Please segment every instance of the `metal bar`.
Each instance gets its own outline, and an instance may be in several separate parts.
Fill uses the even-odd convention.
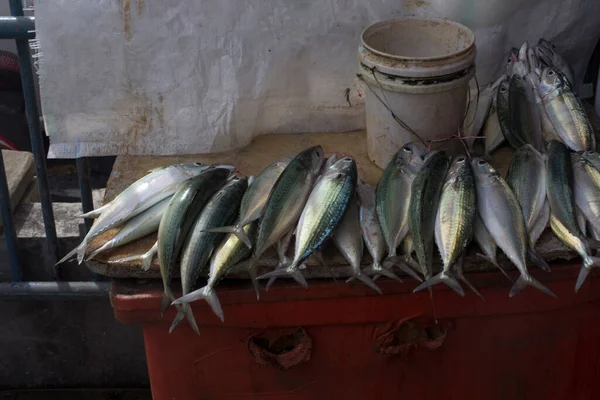
[[[4,233],[7,246],[9,266],[10,266],[11,276],[13,281],[20,281],[22,278],[17,241],[17,237],[12,212],[10,196],[6,174],[2,152],[0,149],[0,210],[2,218]]]
[[[28,126],[33,156],[35,161],[36,179],[40,196],[47,244],[53,276],[59,278],[59,270],[53,266],[58,259],[57,255],[58,249],[58,242],[50,192],[48,182],[46,163],[46,158],[40,126],[40,121],[36,98],[32,65],[31,64],[30,53],[27,39],[15,39],[19,61]],[[10,9],[12,17],[23,17],[24,13],[21,0],[9,0]]]
[[[44,296],[48,295],[71,296],[104,296],[109,292],[110,286],[110,282],[19,282],[21,283],[14,282],[12,283],[0,283],[0,297],[25,296]]]
[[[81,196],[83,214],[93,210],[94,208],[91,185],[90,180],[90,172],[89,168],[88,159],[84,157],[76,159],[76,163],[78,176],[78,180]],[[84,222],[86,231],[86,234],[92,226],[93,220],[88,218],[84,218]]]
[[[35,21],[34,17],[6,17],[2,16],[0,19],[0,39],[35,39]]]

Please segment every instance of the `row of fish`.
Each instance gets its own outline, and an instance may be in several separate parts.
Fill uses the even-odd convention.
[[[505,72],[494,82],[471,94],[468,100],[469,107],[464,130],[464,136],[469,137],[481,135],[485,138],[485,150],[488,155],[506,142],[515,149],[529,143],[542,152],[546,152],[546,143],[551,140],[560,140],[573,151],[595,150],[595,137],[592,125],[574,88],[575,83],[572,69],[566,60],[558,53],[550,42],[541,38],[536,46],[530,48],[527,42],[523,43],[520,49],[512,48],[507,55]]]

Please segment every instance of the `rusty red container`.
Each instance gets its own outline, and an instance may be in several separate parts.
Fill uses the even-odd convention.
[[[159,310],[161,291],[158,286],[117,282],[112,286],[111,301],[118,321],[142,325],[152,392],[154,400],[221,399],[460,399],[599,399],[600,395],[597,386],[600,376],[600,280],[591,276],[578,294],[573,291],[579,266],[554,266],[551,274],[533,273],[559,296],[556,300],[530,288],[512,299],[508,297],[510,283],[499,273],[472,274],[472,280],[485,296],[485,303],[470,292],[463,299],[445,287],[435,287],[434,296],[438,324],[434,320],[428,292],[413,294],[414,282],[378,282],[386,295],[380,296],[363,286],[324,281],[312,282],[308,290],[288,282],[274,287],[257,302],[250,284],[225,282],[219,287],[218,294],[225,313],[225,323],[221,322],[204,302],[193,303],[193,310],[202,333],[199,337],[185,323],[169,335],[169,326],[176,313],[171,309],[162,316]]]

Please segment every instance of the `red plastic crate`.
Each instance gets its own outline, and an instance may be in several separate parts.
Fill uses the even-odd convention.
[[[574,294],[574,282],[580,266],[553,266],[553,274],[533,273],[559,296],[556,300],[530,288],[512,299],[508,297],[510,283],[499,273],[470,274],[471,279],[487,299],[485,303],[470,292],[464,299],[441,285],[434,290],[439,326],[434,323],[427,291],[413,295],[414,282],[378,281],[385,295],[379,296],[366,287],[326,281],[312,282],[308,290],[290,283],[276,285],[257,302],[250,286],[246,284],[225,283],[217,290],[225,313],[225,323],[221,323],[204,302],[193,303],[193,309],[201,331],[200,338],[184,323],[170,335],[168,330],[175,313],[171,308],[162,318],[159,311],[161,288],[120,282],[114,284],[111,296],[116,318],[123,323],[142,323],[153,398],[157,400],[212,399],[398,399],[599,399],[600,395],[596,385],[600,376],[600,280],[591,276],[579,293]]]

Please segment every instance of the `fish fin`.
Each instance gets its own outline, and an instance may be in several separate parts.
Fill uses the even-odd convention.
[[[109,248],[110,244],[109,246],[110,241],[108,242],[96,249],[88,255],[85,259],[85,261],[88,261],[92,259],[97,255],[103,251]]]
[[[256,263],[251,260],[249,263],[248,268],[248,273],[256,295],[257,301],[261,299],[260,298],[259,284],[256,272],[257,267]]]
[[[96,219],[109,207],[110,203],[110,202],[98,208],[88,212],[76,216],[75,218]]]
[[[588,256],[584,261],[577,279],[575,287],[575,293],[579,290],[585,281],[588,275],[592,268],[600,266],[600,258],[596,257]]]
[[[528,251],[529,256],[536,266],[537,266],[541,269],[547,272],[551,272],[551,270],[548,264],[547,263],[541,256],[537,251],[530,247]]]
[[[171,290],[172,289],[168,286],[167,285],[164,289],[163,294],[161,300],[161,314],[165,312],[171,303],[171,302],[175,300],[175,297]],[[180,306],[176,306],[179,311]]]
[[[255,178],[252,174],[248,179],[248,181],[247,185],[249,186],[254,182]]]
[[[200,335],[199,330],[192,311],[190,306],[187,302],[181,305],[181,309],[178,312],[169,330],[169,333],[172,333],[174,330],[185,317],[188,321],[191,327],[197,335]]]
[[[536,288],[544,293],[549,295],[555,298],[557,297],[552,291],[540,282],[534,278],[530,276],[526,277],[520,276],[512,288],[509,294],[509,297],[512,297],[519,293],[527,286],[531,286]]]
[[[236,235],[238,239],[246,245],[250,249],[252,248],[252,244],[250,239],[246,233],[243,229],[243,227],[237,226],[225,226],[223,227],[212,228],[206,230],[207,232],[220,233],[232,233]]]
[[[85,255],[87,247],[87,243],[85,239],[84,240],[77,248],[77,258],[78,264],[81,264],[83,262]]]
[[[423,282],[423,279],[411,268],[406,264],[404,258],[401,256],[394,256],[390,257],[384,261],[384,265],[389,262],[395,266],[411,277],[420,282]]]
[[[366,274],[362,273],[354,273],[353,277],[354,277],[362,282],[367,286],[375,291],[381,295],[383,294],[381,290]],[[348,283],[349,281],[350,280],[345,281]]]
[[[275,270],[257,277],[258,280],[263,279],[269,278],[273,277],[288,276],[292,277],[295,281],[306,288],[309,287],[307,283],[301,272],[297,269],[292,269],[288,268],[284,269]]]
[[[58,265],[72,258],[77,255],[78,249],[79,246],[73,249],[59,261],[54,265]]]
[[[381,268],[380,270],[377,270],[377,274],[376,276],[377,280],[380,276],[384,276],[390,279],[396,280],[397,281],[401,283],[403,283],[402,279],[399,277],[393,272],[385,268]]]
[[[464,297],[465,293],[460,284],[456,279],[447,273],[442,272],[422,283],[413,290],[413,293],[430,287],[439,283],[444,283],[460,295]]]
[[[505,269],[500,266],[497,262],[493,260],[489,257],[485,255],[480,253],[476,253],[477,256],[485,260],[495,266],[501,271],[504,276],[514,284],[514,283],[513,279],[509,276]]]
[[[218,298],[215,291],[212,287],[206,286],[181,297],[173,302],[172,304],[183,304],[192,302],[200,299],[204,299],[209,305],[214,313],[224,322],[224,314]]]
[[[485,298],[483,296],[475,286],[463,275],[462,274],[459,278],[462,282],[466,284],[475,294],[485,302]]]

